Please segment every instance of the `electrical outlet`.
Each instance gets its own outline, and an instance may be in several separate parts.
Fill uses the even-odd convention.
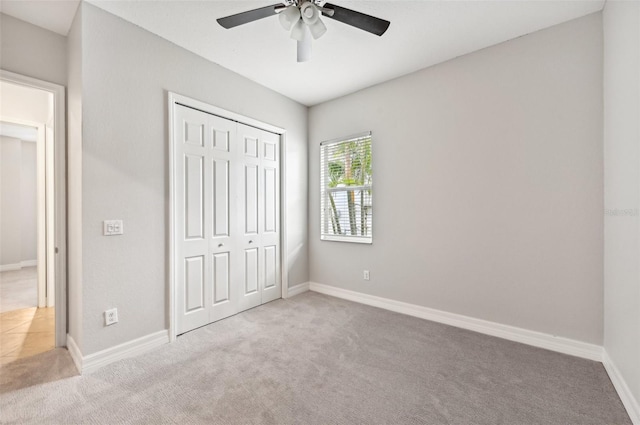
[[[363,276],[364,280],[369,281],[370,279],[370,274],[369,270],[364,270],[363,272]]]
[[[106,310],[104,314],[105,316],[105,326],[108,326],[114,324],[118,322],[118,319],[117,308],[113,308],[113,309]]]
[[[123,220],[105,220],[103,223],[103,235],[108,236],[116,235],[120,235],[124,233],[123,224]]]

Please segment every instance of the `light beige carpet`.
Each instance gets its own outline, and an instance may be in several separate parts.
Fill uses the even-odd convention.
[[[88,376],[76,376],[66,350],[56,350],[25,361],[18,361],[1,370],[0,414],[3,423],[110,424],[130,423],[231,424],[631,424],[601,364],[442,325],[313,293],[306,293],[288,300],[279,300],[181,336],[176,342],[139,357],[116,362]]]

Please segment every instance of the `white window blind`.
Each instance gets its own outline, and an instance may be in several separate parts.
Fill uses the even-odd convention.
[[[321,240],[328,240],[365,243],[372,243],[373,212],[372,207],[372,175],[371,160],[372,154],[371,132],[350,137],[321,143],[320,149],[321,165]]]

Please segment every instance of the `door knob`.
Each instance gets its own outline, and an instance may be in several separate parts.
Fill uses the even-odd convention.
[[[253,243],[253,241],[251,240],[249,240],[249,244]]]
[[[222,247],[223,245],[223,243],[219,243],[218,246],[218,247]]]

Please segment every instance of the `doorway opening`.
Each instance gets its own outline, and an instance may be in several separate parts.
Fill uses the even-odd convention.
[[[66,345],[66,265],[65,220],[64,87],[4,71],[0,71],[0,334],[0,364],[5,364],[61,346]]]

